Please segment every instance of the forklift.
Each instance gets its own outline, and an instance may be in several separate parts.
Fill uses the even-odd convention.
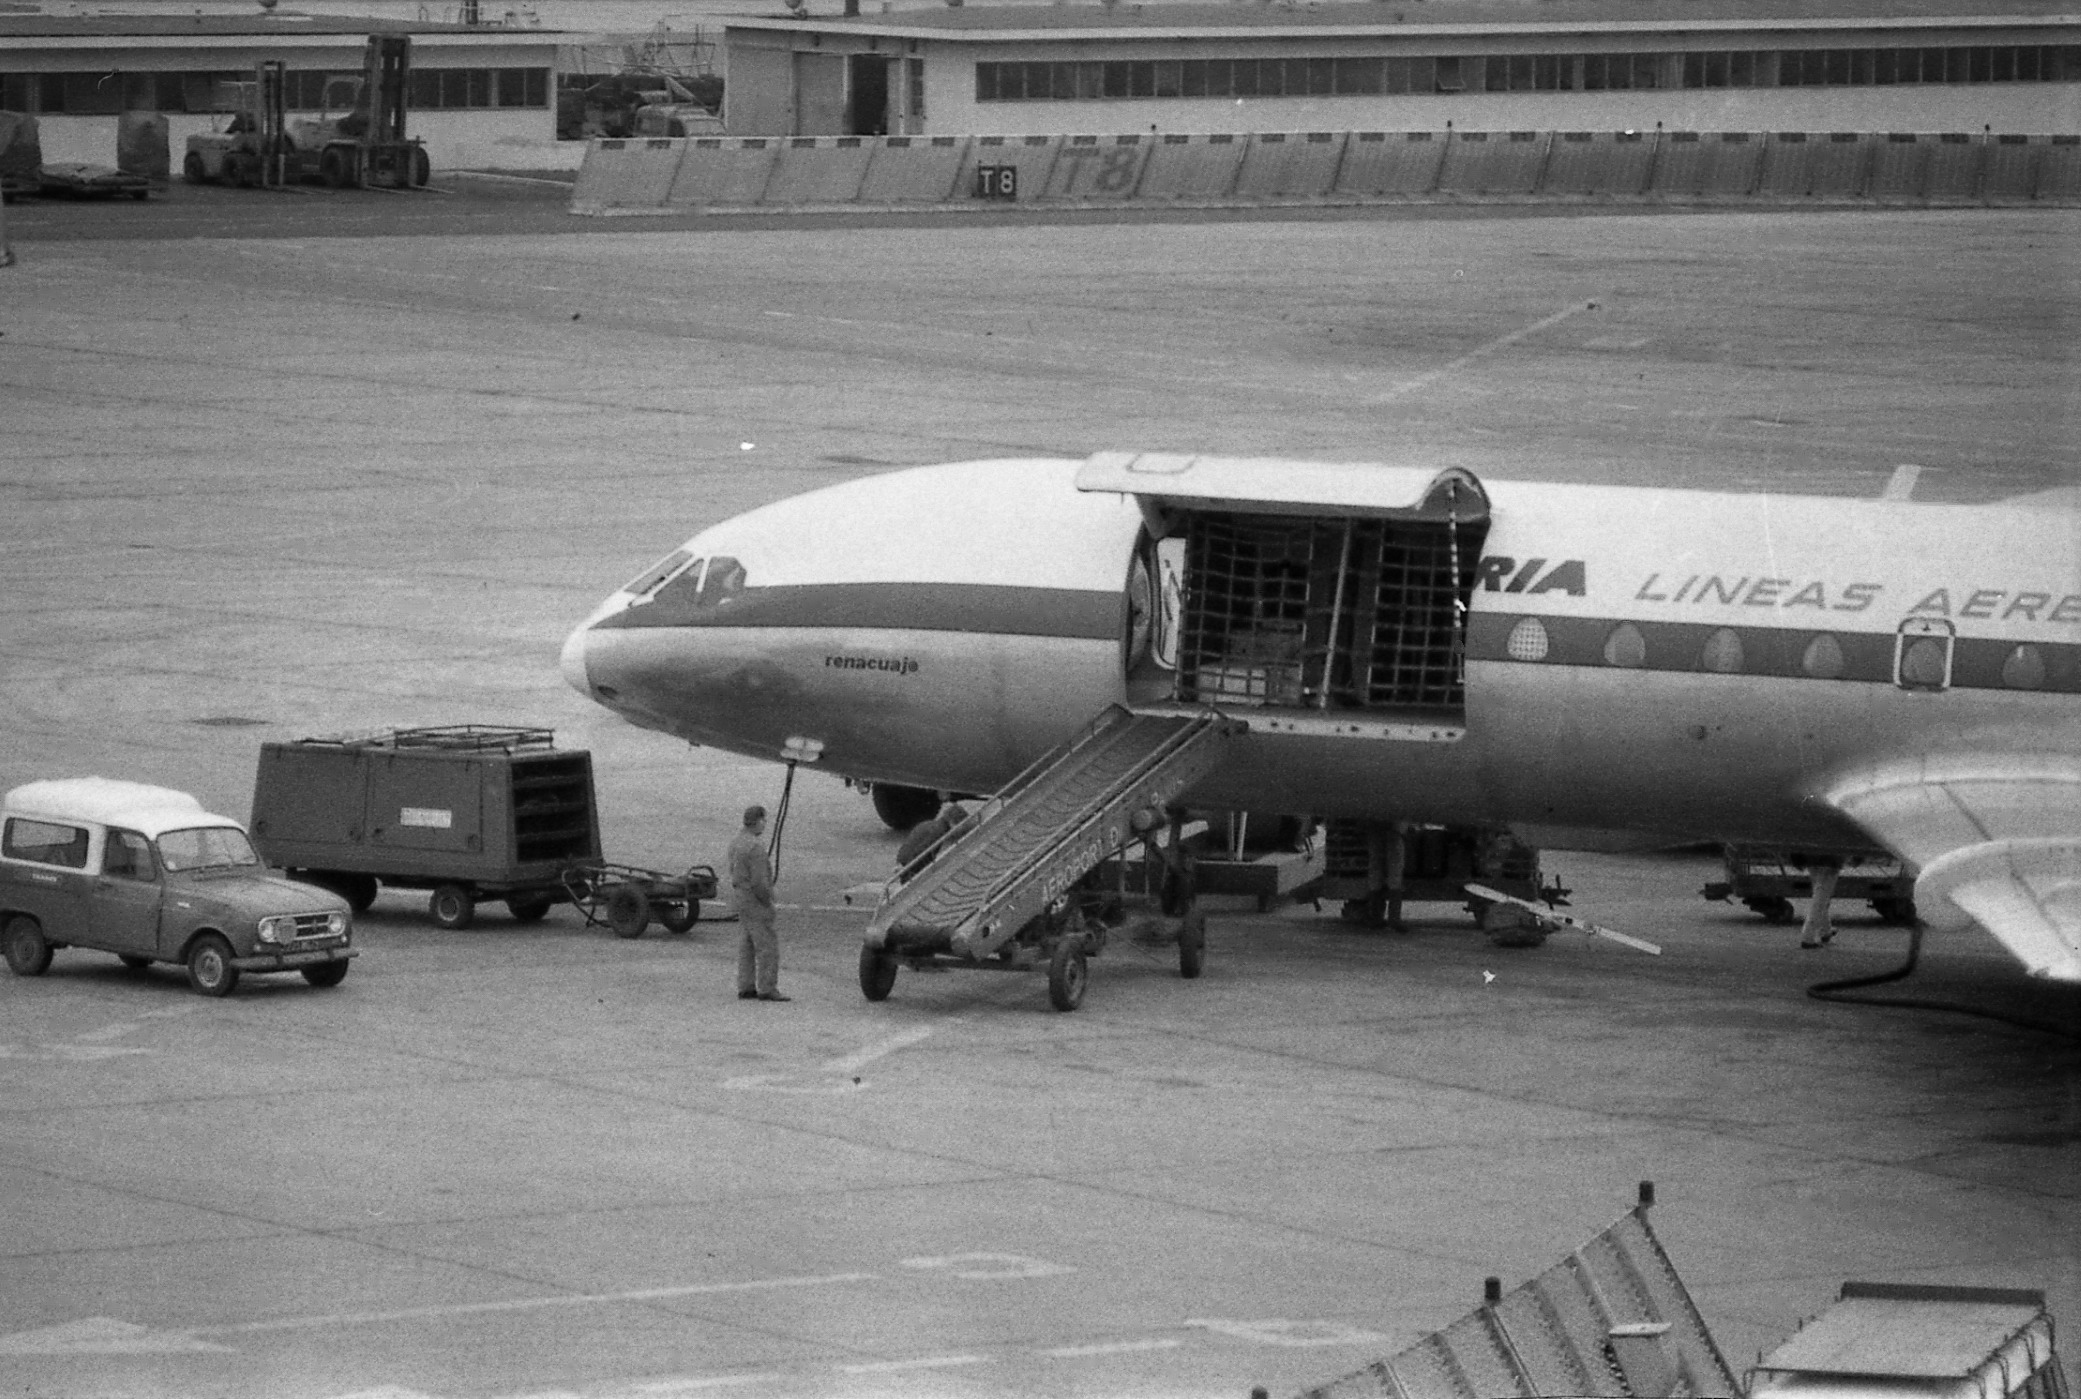
[[[376,33],[368,38],[362,74],[349,109],[337,118],[289,121],[286,114],[286,66],[276,59],[261,64],[252,83],[236,83],[236,114],[225,131],[189,136],[182,171],[191,184],[219,180],[241,186],[278,187],[291,181],[316,179],[334,188],[357,187],[424,188],[431,174],[423,142],[406,136],[407,85],[409,77],[409,35]]]

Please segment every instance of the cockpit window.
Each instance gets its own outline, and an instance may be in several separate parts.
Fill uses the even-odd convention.
[[[703,608],[715,606],[733,597],[745,588],[746,573],[742,565],[733,557],[717,556],[707,561],[707,569],[696,596],[696,605]]]
[[[677,549],[626,585],[623,590],[638,599],[648,597],[692,560],[691,554],[683,549]]]

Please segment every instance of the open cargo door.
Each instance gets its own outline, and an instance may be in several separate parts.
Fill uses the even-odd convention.
[[[1147,530],[1133,585],[1147,589],[1156,643],[1130,654],[1129,692],[1139,711],[1172,707],[1248,709],[1252,729],[1450,741],[1465,731],[1464,661],[1467,611],[1490,512],[1481,482],[1463,469],[1103,452],[1089,459],[1076,478],[1079,489],[1133,494],[1141,504]]]

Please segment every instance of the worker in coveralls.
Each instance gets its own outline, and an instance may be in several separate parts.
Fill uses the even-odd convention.
[[[792,999],[777,990],[778,946],[774,915],[772,870],[764,837],[766,809],[754,804],[744,811],[742,830],[729,846],[727,860],[733,898],[744,934],[739,951],[737,978],[739,998],[781,1002]]]

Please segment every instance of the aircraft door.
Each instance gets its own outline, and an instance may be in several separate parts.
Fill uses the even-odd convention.
[[[1952,624],[1943,618],[1908,618],[1902,623],[1896,639],[1895,680],[1900,688],[1909,690],[1940,691],[1950,686],[1955,635]]]

